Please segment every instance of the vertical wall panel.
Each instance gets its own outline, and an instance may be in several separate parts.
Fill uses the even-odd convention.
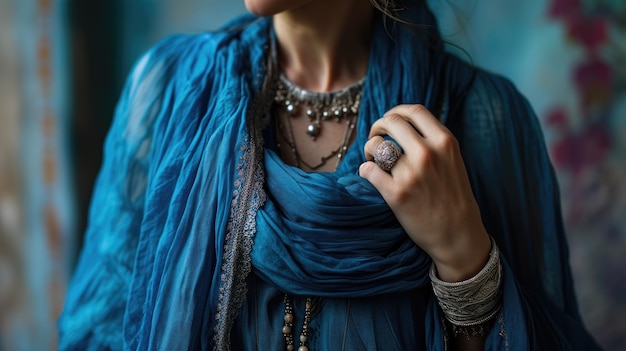
[[[69,177],[71,168],[67,150],[68,86],[67,34],[65,17],[66,3],[62,0],[21,0],[8,3],[7,22],[1,21],[12,37],[2,39],[11,42],[7,54],[12,58],[4,68],[18,80],[8,82],[18,110],[2,111],[3,119],[9,121],[10,135],[18,138],[14,145],[18,153],[7,166],[12,174],[2,185],[15,195],[18,202],[1,221],[3,230],[0,234],[1,240],[11,241],[8,258],[13,264],[7,269],[14,277],[9,288],[17,295],[8,303],[10,308],[1,310],[0,345],[7,350],[56,350],[56,319],[62,307],[70,266],[70,257],[73,228],[72,190]],[[19,228],[12,233],[12,222],[19,223]],[[0,257],[7,257],[5,251]]]

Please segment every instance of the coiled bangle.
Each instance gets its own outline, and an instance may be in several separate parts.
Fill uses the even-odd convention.
[[[434,262],[429,273],[434,293],[447,321],[452,324],[452,331],[455,336],[461,335],[476,337],[487,333],[490,328],[485,328],[498,313],[502,304],[502,267],[498,248],[495,242],[491,237],[491,248],[488,262],[477,275],[464,281],[452,283],[442,281],[437,276]]]

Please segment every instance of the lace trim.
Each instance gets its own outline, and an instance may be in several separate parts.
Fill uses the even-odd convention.
[[[263,140],[262,131],[269,121],[269,113],[273,99],[274,90],[267,86],[273,79],[273,70],[270,66],[260,91],[251,103],[247,116],[247,124],[248,134],[242,142],[240,158],[237,167],[237,175],[234,184],[233,197],[230,208],[230,215],[225,237],[224,244],[218,300],[213,338],[213,350],[230,350],[231,328],[239,313],[247,292],[246,280],[251,270],[251,253],[256,230],[256,217],[258,210],[265,204],[266,196],[263,188],[265,175],[263,165]]]
[[[216,320],[214,331],[214,350],[230,350],[230,332],[247,292],[246,279],[251,270],[251,260],[250,255],[256,230],[256,213],[265,201],[265,195],[262,190],[263,178],[263,170],[254,152],[254,142],[244,141],[242,148],[243,153],[242,158],[238,165],[237,179],[235,183],[235,188],[231,205],[231,214],[224,243],[224,251],[219,291],[219,299],[217,307]]]

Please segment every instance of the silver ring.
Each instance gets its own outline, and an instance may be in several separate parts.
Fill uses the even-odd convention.
[[[387,172],[390,172],[395,165],[402,154],[400,149],[393,141],[385,140],[379,144],[376,149],[373,156],[374,158],[374,162],[382,169]]]

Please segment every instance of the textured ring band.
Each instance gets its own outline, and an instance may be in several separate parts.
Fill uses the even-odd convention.
[[[380,168],[387,172],[388,172],[394,167],[402,153],[399,147],[393,142],[388,140],[383,140],[377,147],[373,155],[374,161]]]

